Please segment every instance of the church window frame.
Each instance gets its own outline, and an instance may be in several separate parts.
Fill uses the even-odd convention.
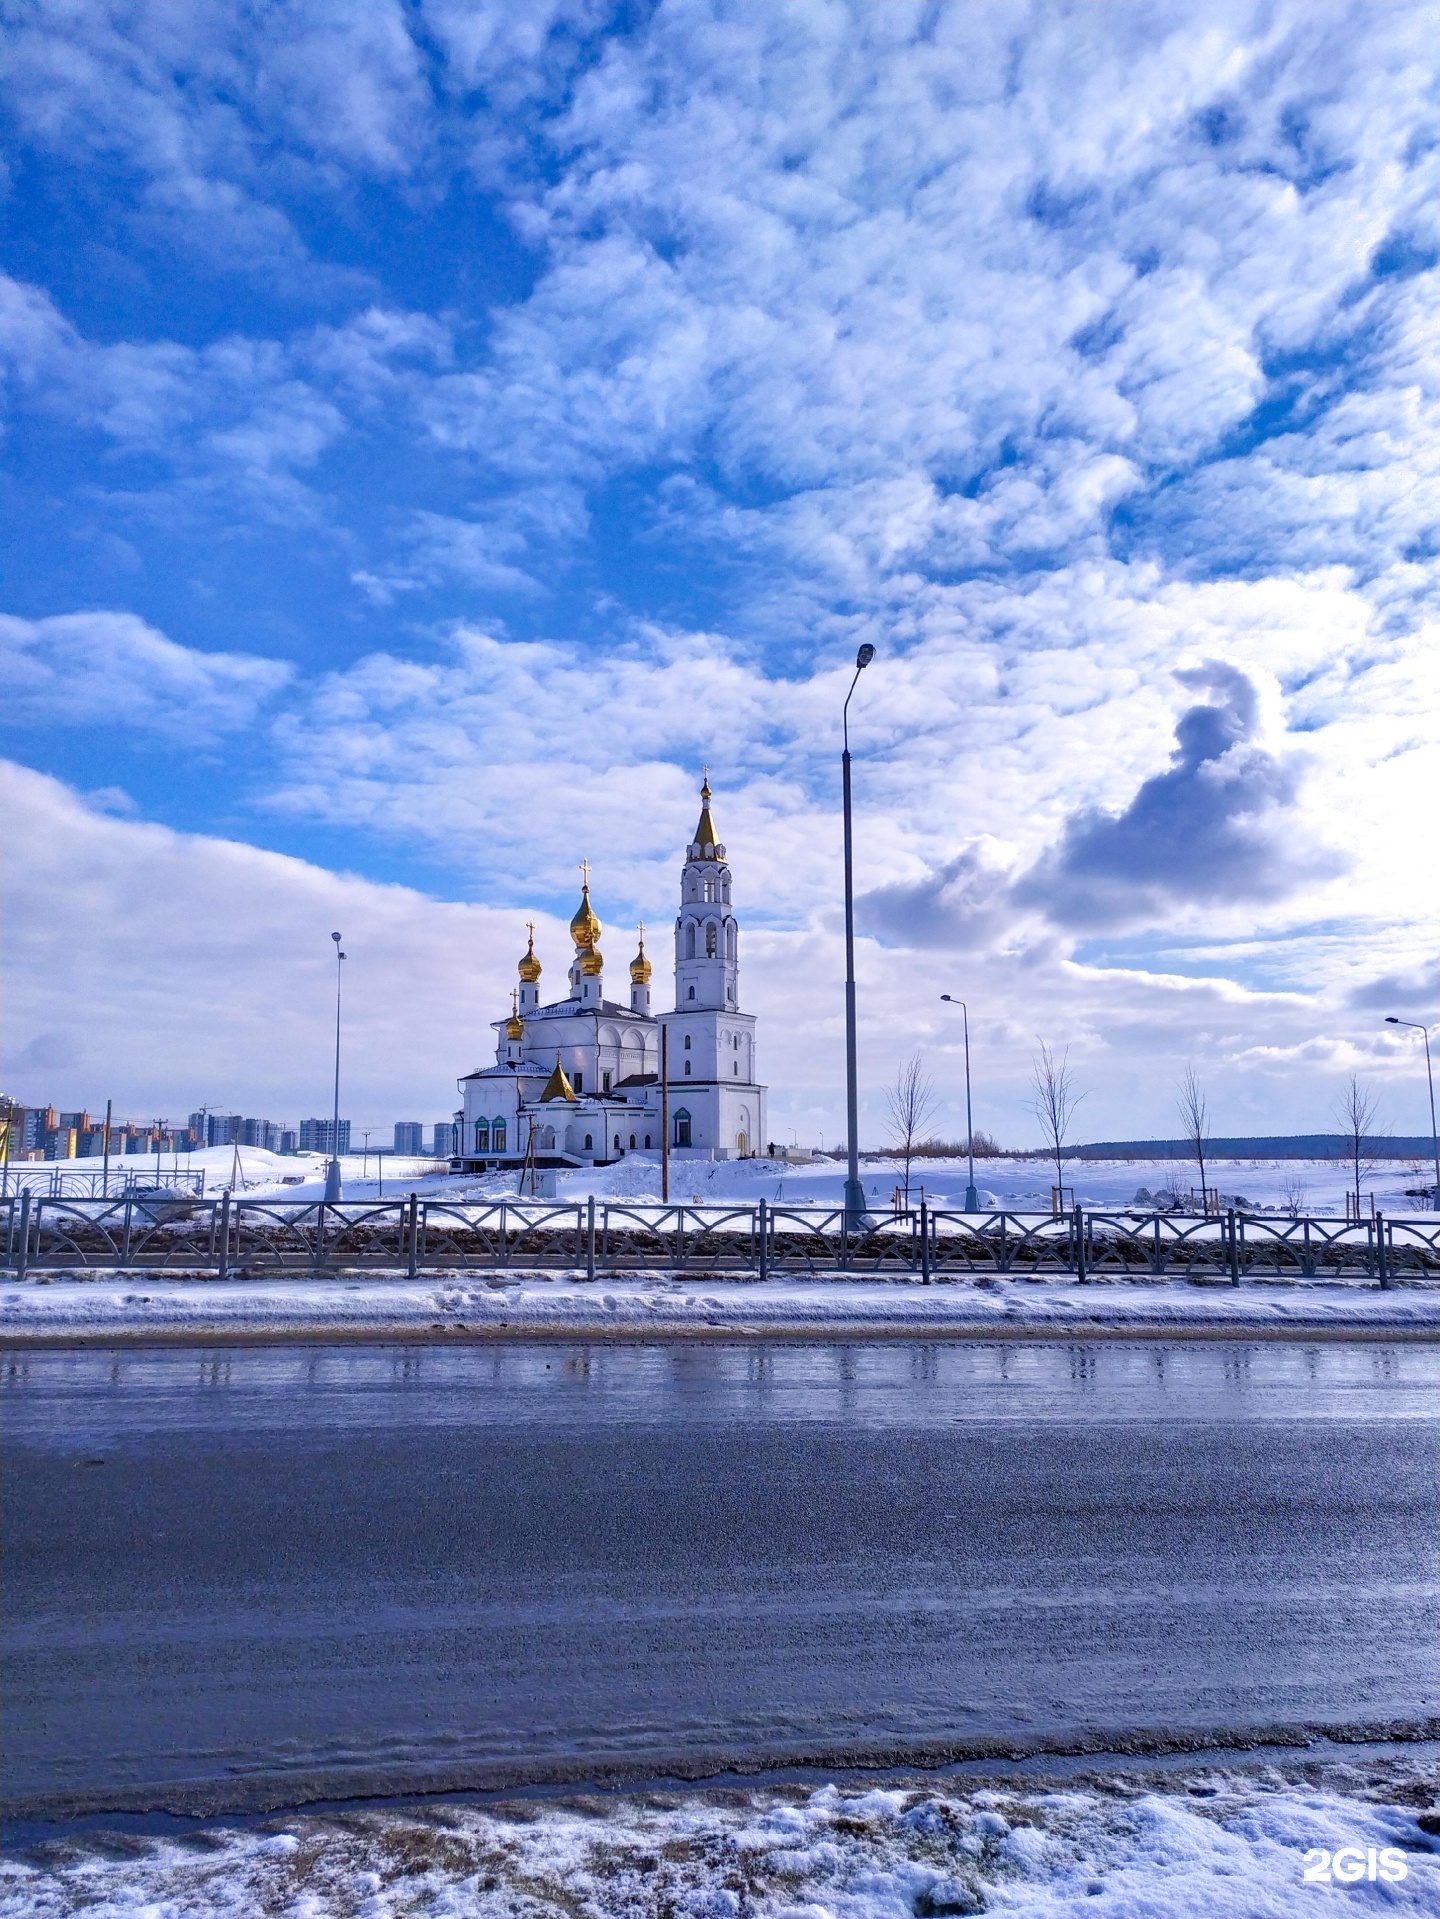
[[[587,1151],[593,1151],[593,1135],[587,1132],[584,1137],[584,1149]]]
[[[714,921],[706,922],[705,945],[705,955],[708,960],[718,957],[718,929]]]
[[[578,1095],[583,1094],[584,1086],[584,1076],[583,1069],[576,1068],[572,1081],[572,1090]]]
[[[696,957],[696,942],[695,925],[693,921],[688,921],[686,925],[685,934],[685,958],[692,959]]]
[[[684,1076],[691,1076],[692,1070],[691,1060],[686,1059],[684,1063]]]
[[[692,1143],[692,1120],[688,1110],[681,1108],[674,1114],[673,1121],[675,1138],[673,1143],[677,1147],[689,1147]]]
[[[488,1119],[481,1117],[474,1122],[474,1150],[478,1155],[490,1151],[490,1131]]]
[[[695,988],[693,984],[689,986],[687,995],[688,999],[693,1001],[695,998]]]
[[[491,1150],[495,1152],[506,1152],[507,1125],[506,1121],[502,1116],[498,1116],[491,1121]]]
[[[687,1033],[684,1037],[684,1049],[687,1053],[692,1050],[692,1039],[691,1035]]]

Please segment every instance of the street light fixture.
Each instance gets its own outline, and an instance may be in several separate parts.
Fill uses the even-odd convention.
[[[340,1201],[342,1194],[338,1125],[341,1016],[341,963],[346,957],[340,946],[342,934],[334,931],[331,936],[335,945],[337,965],[334,1087],[331,1146],[332,1154],[327,1170],[324,1198],[327,1204]]]
[[[1437,1131],[1435,1095],[1427,1028],[1419,1023],[1400,1019],[1395,1016],[1386,1016],[1386,1023],[1420,1031],[1424,1040],[1432,1126],[1432,1143],[1436,1180],[1433,1204],[1433,1209],[1440,1213],[1440,1135]]]
[[[968,1182],[963,1210],[967,1213],[977,1212],[979,1207],[974,1170],[973,1135],[973,1125],[971,1113],[971,1094],[970,1061],[968,1038],[968,1009],[966,1003],[947,994],[941,994],[942,1001],[961,1006],[963,1021],[966,1095],[968,1174]]]
[[[851,758],[848,742],[848,707],[860,674],[875,657],[875,647],[867,642],[858,648],[854,676],[842,710],[843,753],[842,760],[846,974],[846,1036],[848,1156],[844,1205],[847,1233],[860,1230],[865,1211],[865,1195],[859,1178],[856,1001],[854,970],[851,768]]]

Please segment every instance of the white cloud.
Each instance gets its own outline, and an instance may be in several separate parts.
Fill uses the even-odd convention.
[[[0,672],[6,681],[6,714],[11,725],[134,727],[203,748],[223,734],[250,728],[264,706],[292,680],[291,665],[249,654],[206,653],[180,646],[133,615],[111,611],[64,615],[33,621],[0,614]]]

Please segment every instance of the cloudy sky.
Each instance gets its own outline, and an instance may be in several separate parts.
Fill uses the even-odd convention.
[[[1440,1018],[1436,556],[1440,493],[1440,34],[1433,5],[768,4],[243,0],[20,0],[4,8],[4,727],[8,912],[5,1088],[20,1097],[178,1114],[202,1100],[291,1119],[324,1107],[329,931],[346,931],[354,1042],[345,1106],[365,1125],[448,1113],[456,1074],[487,1058],[531,912],[556,987],[581,857],[590,859],[615,990],[644,915],[662,952],[703,761],[736,873],[744,1003],[758,1013],[776,1137],[837,1140],[842,1100],[838,717],[857,643],[878,648],[854,701],[865,1143],[882,1138],[885,1083],[915,1047],[940,1083],[942,1132],[964,1121],[950,990],[973,1007],[978,1124],[1020,1143],[1035,1036],[1071,1053],[1088,1138],[1174,1131],[1174,1080],[1192,1061],[1224,1132],[1324,1128],[1346,1073],[1374,1080],[1391,1129],[1421,1129],[1424,1071],[1382,1013]]]

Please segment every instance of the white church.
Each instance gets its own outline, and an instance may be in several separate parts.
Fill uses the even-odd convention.
[[[680,909],[675,924],[675,1004],[673,1010],[651,1013],[651,967],[640,926],[639,949],[630,964],[628,1004],[606,998],[600,921],[591,906],[588,866],[579,907],[568,929],[575,947],[564,998],[540,1004],[541,961],[535,952],[533,923],[509,1018],[493,1022],[498,1036],[496,1062],[460,1079],[462,1143],[450,1166],[458,1173],[525,1164],[548,1168],[607,1164],[633,1152],[659,1154],[668,1122],[670,1154],[703,1159],[742,1157],[766,1151],[766,1088],[757,1081],[755,1017],[739,1011],[738,926],[732,910],[732,874],[711,817],[708,777],[701,789],[702,810],[682,868]]]

